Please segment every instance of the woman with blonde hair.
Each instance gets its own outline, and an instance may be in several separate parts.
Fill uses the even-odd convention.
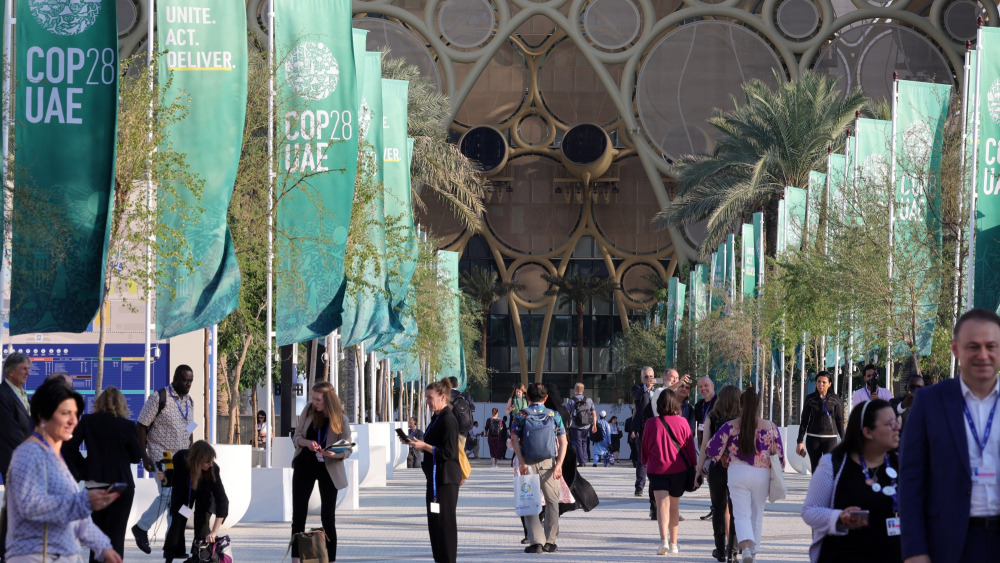
[[[526,389],[523,384],[519,383],[513,389],[510,397],[507,403],[506,410],[507,414],[515,413],[515,415],[528,407],[528,403],[526,393]]]
[[[188,518],[194,516],[194,542],[214,543],[224,521],[228,515],[229,501],[221,479],[219,466],[215,463],[216,451],[207,441],[200,440],[193,443],[189,449],[178,451],[173,457],[173,468],[157,475],[166,487],[172,487],[170,512],[171,520],[164,543],[164,555],[166,563],[170,563],[175,559],[187,559],[187,544],[185,540],[185,530]],[[209,528],[209,518],[214,503],[215,519],[213,526]]]
[[[128,486],[121,493],[121,498],[104,509],[93,513],[92,518],[95,525],[108,536],[114,549],[119,555],[124,556],[124,544],[128,521],[135,493],[135,486],[130,465],[140,463],[143,452],[138,439],[135,423],[129,419],[129,410],[124,396],[116,387],[107,387],[95,400],[92,413],[83,416],[74,430],[72,438],[65,443],[61,450],[68,466],[77,480],[108,485],[123,483]],[[85,445],[88,455],[85,459],[81,454],[80,447],[81,443]],[[90,562],[96,561],[95,555],[91,553]]]
[[[318,482],[321,502],[321,520],[326,535],[329,560],[333,562],[336,558],[337,537],[335,526],[335,513],[337,498],[337,491],[347,486],[347,476],[343,461],[350,455],[350,451],[335,453],[326,448],[339,441],[350,441],[351,433],[348,419],[333,385],[328,382],[319,382],[312,387],[310,403],[299,416],[293,440],[296,447],[292,465],[293,469],[292,488],[292,535],[304,532],[310,496]],[[297,563],[299,554],[297,543],[292,541],[292,561]]]

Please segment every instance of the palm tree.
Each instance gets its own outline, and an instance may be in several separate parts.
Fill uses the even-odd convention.
[[[837,87],[837,79],[806,71],[797,81],[786,82],[778,75],[781,84],[775,92],[757,79],[743,84],[743,104],[730,111],[716,110],[709,122],[721,135],[712,154],[682,156],[678,164],[677,198],[657,214],[652,221],[654,229],[663,229],[671,225],[689,224],[708,219],[707,232],[700,249],[702,257],[708,256],[733,228],[752,213],[761,210],[765,212],[767,253],[773,256],[776,250],[777,210],[785,186],[805,186],[811,169],[824,169],[829,147],[838,148],[857,111],[866,110],[868,101],[858,88],[844,95]]]
[[[577,354],[578,382],[583,383],[583,329],[585,305],[588,301],[595,298],[608,301],[610,292],[622,289],[612,278],[597,277],[590,273],[583,274],[576,272],[569,275],[555,275],[543,274],[542,278],[551,285],[544,295],[558,295],[560,299],[559,306],[574,305],[577,317]]]
[[[462,291],[480,305],[482,313],[480,324],[481,334],[481,346],[480,353],[484,363],[486,359],[487,331],[489,312],[492,305],[512,292],[525,289],[523,285],[498,279],[497,272],[490,269],[475,266],[469,274],[463,273],[459,276]]]
[[[451,105],[450,99],[439,91],[427,78],[421,77],[418,67],[406,63],[405,59],[383,57],[382,78],[409,81],[408,96],[408,136],[415,139],[411,164],[411,191],[414,204],[425,210],[425,205],[419,194],[425,185],[449,207],[466,228],[474,231],[478,230],[484,209],[483,202],[485,191],[473,162],[463,155],[456,145],[447,141],[447,123]]]

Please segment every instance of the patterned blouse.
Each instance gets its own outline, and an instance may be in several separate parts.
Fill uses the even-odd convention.
[[[706,448],[706,454],[712,461],[719,461],[723,454],[727,454],[731,461],[739,461],[755,467],[769,469],[771,466],[770,455],[778,454],[783,466],[785,462],[783,446],[780,435],[772,424],[770,429],[758,429],[756,435],[755,454],[751,456],[745,456],[739,453],[739,432],[734,427],[734,423],[739,421],[735,420],[724,424],[714,436]]]
[[[98,561],[104,561],[104,551],[112,548],[109,539],[90,519],[92,510],[87,492],[80,491],[74,478],[59,457],[49,447],[31,439],[14,450],[10,468],[11,482],[7,484],[9,526],[7,540],[6,557],[43,553],[45,525],[48,525],[47,553],[51,556],[71,556],[81,552],[81,543],[91,549]]]

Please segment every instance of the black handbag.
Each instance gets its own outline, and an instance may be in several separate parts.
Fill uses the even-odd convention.
[[[697,488],[697,472],[694,464],[690,462],[684,452],[682,447],[669,426],[662,417],[658,417],[665,428],[674,444],[677,448],[680,456],[686,464],[685,481],[685,492],[694,492]]]

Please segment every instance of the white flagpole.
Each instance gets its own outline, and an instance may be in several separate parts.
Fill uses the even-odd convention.
[[[960,151],[960,157],[963,182],[968,171],[967,167],[966,140],[969,133],[968,128],[969,103],[970,57],[971,42],[967,41],[963,70],[964,76],[963,80],[962,109],[963,130]],[[959,309],[959,292],[961,260],[962,230],[959,226],[955,241],[953,289],[953,319],[952,326],[956,325]],[[956,357],[952,354],[950,358],[949,378],[954,378],[956,370]]]
[[[967,301],[969,310],[974,307],[975,246],[976,236],[976,204],[978,195],[977,180],[978,164],[977,159],[978,155],[980,112],[979,80],[981,69],[982,52],[978,49],[981,39],[982,17],[979,21],[980,28],[977,32],[977,51],[975,76],[976,86],[973,93],[974,97],[973,133],[971,165],[971,181],[970,186],[971,192],[969,216],[969,231],[968,242],[969,246],[967,272]]]
[[[153,206],[152,151],[156,150],[152,146],[153,127],[152,123],[154,111],[152,94],[154,87],[153,51],[155,43],[154,29],[155,19],[155,0],[147,0],[147,71],[148,91],[151,96],[147,117],[149,130],[147,136],[147,142],[150,146],[147,161],[146,177],[147,181],[146,198],[147,212],[151,212]],[[150,332],[155,328],[152,324],[152,300],[155,294],[155,284],[152,273],[154,228],[151,224],[146,253],[146,271],[147,281],[144,312],[144,397],[148,397],[151,392],[152,367],[151,362],[151,337]]]
[[[366,423],[365,414],[365,384],[364,376],[367,357],[364,351],[364,344],[360,343],[355,347],[356,363],[356,367],[354,379],[355,393],[354,397],[358,412],[357,421],[360,425]]]
[[[2,132],[2,150],[3,154],[2,173],[3,188],[2,209],[4,224],[2,242],[2,259],[0,259],[0,357],[4,357],[2,326],[9,321],[9,306],[5,306],[8,291],[7,278],[10,273],[10,262],[11,258],[8,245],[12,240],[12,225],[11,227],[13,197],[8,192],[7,186],[9,154],[9,136],[10,124],[8,108],[11,102],[9,74],[5,72],[3,79],[3,90],[5,103],[3,109]],[[6,0],[4,4],[4,40],[3,44],[5,69],[9,72],[12,67],[11,61],[12,49],[11,34],[15,20],[12,14],[12,6],[13,0]],[[8,346],[13,350],[9,341]]]
[[[266,420],[265,467],[272,468],[271,433],[272,422],[271,417],[273,399],[272,374],[274,335],[273,330],[273,267],[274,251],[273,246],[275,177],[274,164],[274,127],[268,127],[268,237],[266,293],[266,340],[267,338],[265,377],[266,400],[265,411]],[[268,46],[269,92],[268,103],[269,123],[273,123],[275,110],[274,53],[275,46],[274,33],[274,5],[276,0],[271,0],[268,4]],[[287,417],[294,416],[294,413],[281,413]],[[290,401],[294,404],[294,398]]]
[[[376,412],[377,397],[376,374],[379,364],[377,361],[375,352],[373,351],[369,353],[370,372],[369,379],[370,383],[369,404],[371,420],[372,424],[377,421]]]
[[[889,204],[889,246],[888,269],[888,281],[890,288],[890,297],[892,292],[894,245],[894,235],[895,211],[894,202],[896,190],[896,129],[898,102],[898,73],[894,71],[891,105],[891,129],[889,169],[890,181],[888,198]],[[892,388],[893,368],[893,349],[891,319],[893,315],[891,296],[888,314],[890,321],[887,328],[886,373],[886,386],[891,392]]]

